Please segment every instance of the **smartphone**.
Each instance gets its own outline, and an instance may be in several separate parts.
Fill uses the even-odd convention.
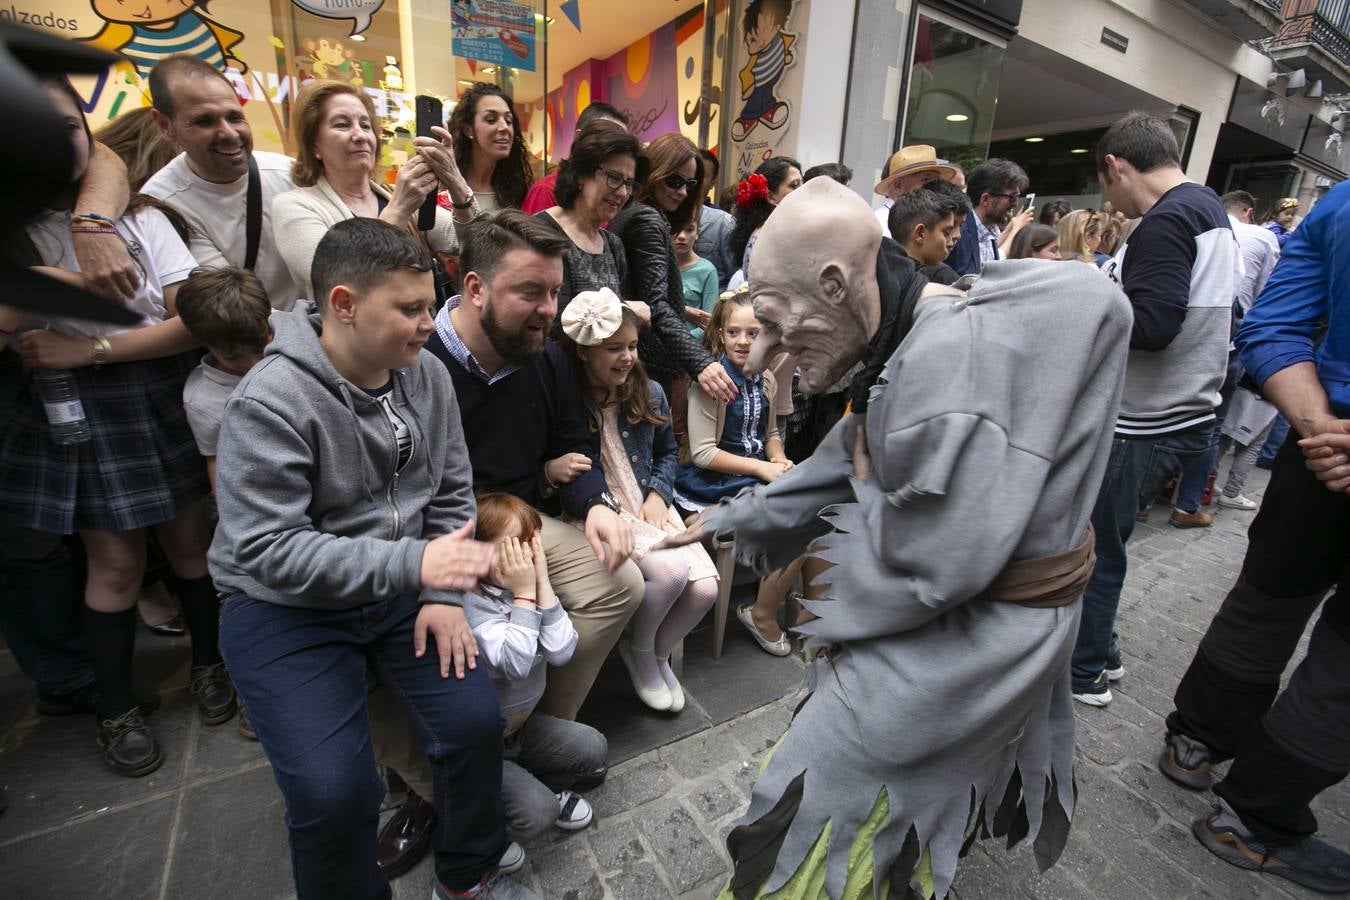
[[[416,127],[416,135],[422,137],[431,137],[431,126],[444,126],[442,101],[434,97],[425,95],[417,95],[415,99]],[[436,190],[429,193],[419,211],[417,225],[420,231],[429,231],[434,227],[437,204]]]
[[[1030,193],[1024,196],[1027,202],[1026,210],[1034,212],[1036,200],[1036,193]]]

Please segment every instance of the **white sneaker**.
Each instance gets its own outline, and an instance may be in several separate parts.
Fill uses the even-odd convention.
[[[566,790],[557,794],[561,812],[555,822],[556,827],[568,831],[574,831],[583,829],[590,825],[594,817],[593,810],[589,803],[580,795],[570,790]]]
[[[1227,508],[1248,511],[1253,511],[1258,509],[1258,504],[1240,493],[1237,497],[1229,497],[1225,495],[1220,495],[1217,502],[1219,506]]]
[[[511,874],[518,871],[525,865],[525,852],[521,845],[513,841],[509,843],[497,865],[497,871],[504,874]]]

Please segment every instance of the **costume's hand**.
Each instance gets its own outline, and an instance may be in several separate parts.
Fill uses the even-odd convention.
[[[714,362],[706,367],[699,375],[697,380],[702,390],[715,400],[725,404],[731,403],[737,395],[737,389],[735,384],[727,374],[720,362]]]
[[[35,329],[26,331],[19,335],[20,351],[23,364],[31,368],[71,369],[92,364],[91,339],[73,337],[52,331]]]
[[[1342,493],[1350,492],[1350,432],[1324,432],[1298,441],[1305,456],[1305,465],[1330,491]],[[1337,420],[1345,425],[1350,427],[1350,420]]]
[[[421,564],[421,580],[424,588],[447,590],[465,590],[473,588],[480,578],[488,574],[491,569],[496,551],[491,544],[477,541],[470,538],[475,523],[471,520],[457,530],[428,542],[425,548]]]
[[[545,474],[550,483],[556,485],[565,485],[573,482],[581,475],[589,471],[592,467],[592,463],[589,457],[580,453],[568,453],[545,463]]]
[[[702,526],[707,513],[706,509],[694,519],[684,531],[677,534],[669,535],[664,539],[651,547],[652,551],[677,548],[701,542],[707,538],[710,533]]]
[[[640,324],[640,328],[644,330],[650,328],[652,311],[648,303],[640,301],[624,301],[623,305],[630,309],[638,317]]]
[[[142,272],[130,255],[122,238],[118,234],[80,232],[71,235],[77,263],[89,290],[107,299],[119,301],[131,299],[140,285]]]
[[[537,576],[533,560],[533,553],[529,544],[523,544],[515,537],[501,539],[498,545],[498,557],[494,572],[494,580],[517,596],[532,599],[536,598]]]
[[[390,205],[396,209],[400,218],[406,218],[415,213],[425,200],[426,196],[437,188],[439,182],[437,176],[426,159],[420,155],[414,155],[409,158],[398,171]]]
[[[870,474],[870,460],[865,433],[865,426],[863,422],[859,422],[855,435],[853,453],[853,474],[858,480],[866,482]]]
[[[641,520],[663,530],[668,519],[668,507],[665,500],[658,494],[650,491],[639,510]]]
[[[597,558],[604,561],[605,557],[603,545],[608,545],[610,552],[607,564],[607,571],[612,574],[626,561],[633,552],[634,542],[631,528],[612,510],[601,504],[595,504],[588,512],[585,523],[584,532]]]
[[[456,678],[464,679],[466,666],[471,670],[476,668],[477,646],[462,609],[447,604],[425,603],[419,612],[414,626],[414,648],[416,657],[421,658],[426,650],[428,633],[434,637],[440,660],[440,673],[442,678],[447,678],[453,661]]]

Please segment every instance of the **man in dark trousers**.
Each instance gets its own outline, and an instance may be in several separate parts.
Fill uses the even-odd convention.
[[[1249,545],[1240,577],[1214,618],[1177,690],[1159,768],[1176,782],[1201,791],[1212,786],[1211,764],[1233,757],[1228,775],[1212,788],[1219,799],[1212,814],[1195,822],[1192,830],[1203,845],[1233,865],[1280,876],[1322,892],[1350,892],[1350,855],[1319,840],[1310,801],[1350,773],[1350,490],[1350,184],[1341,184],[1320,201],[1285,246],[1281,260],[1237,334],[1242,363],[1295,430],[1277,456],[1264,500],[1249,531]],[[1280,695],[1280,681],[1311,616],[1321,606],[1306,654]],[[1314,342],[1325,327],[1327,333],[1319,351]]]

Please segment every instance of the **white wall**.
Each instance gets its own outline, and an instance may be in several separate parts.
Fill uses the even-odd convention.
[[[800,117],[794,156],[805,166],[840,161],[844,121],[844,99],[848,92],[848,63],[852,48],[854,3],[835,0],[812,0],[809,10],[801,96],[796,115]],[[865,60],[854,64],[863,72],[867,72]]]
[[[1025,0],[1018,34],[1174,104],[1186,106],[1201,113],[1187,174],[1203,183],[1207,175],[1220,126],[1225,120],[1238,73],[1262,84],[1272,65],[1258,52],[1181,4],[1159,0]],[[1100,43],[1103,26],[1126,36],[1130,42],[1127,52],[1123,54]]]

